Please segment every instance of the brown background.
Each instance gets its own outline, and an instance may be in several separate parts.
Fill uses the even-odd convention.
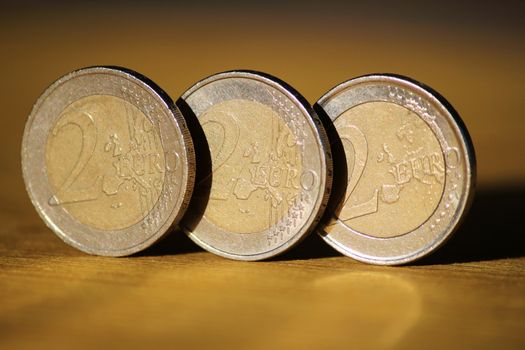
[[[0,308],[0,347],[85,348],[103,345],[240,348],[326,347],[423,348],[525,348],[525,241],[522,220],[525,196],[524,117],[525,40],[524,7],[517,1],[457,3],[453,1],[357,4],[350,2],[273,1],[249,4],[241,1],[200,2],[188,6],[166,1],[138,2],[48,2],[24,1],[0,4],[0,100],[2,104],[0,123]],[[298,89],[312,103],[327,90],[346,79],[367,73],[390,72],[410,76],[435,88],[456,107],[470,130],[478,161],[478,192],[471,213],[454,240],[432,257],[412,266],[389,268],[361,264],[334,253],[314,237],[281,258],[262,263],[244,263],[225,260],[199,250],[181,235],[174,235],[155,248],[132,258],[112,259],[87,256],[63,244],[39,219],[25,194],[20,169],[20,145],[25,120],[39,94],[58,77],[74,69],[94,65],[120,65],[139,71],[154,80],[175,99],[188,87],[201,78],[220,71],[239,68],[260,70],[276,75]]]

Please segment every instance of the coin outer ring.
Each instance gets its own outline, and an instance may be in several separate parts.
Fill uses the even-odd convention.
[[[198,82],[185,91],[181,97],[187,103],[189,97],[206,85],[222,80],[232,78],[243,78],[265,84],[271,88],[276,90],[285,96],[298,108],[312,130],[319,153],[320,166],[319,181],[319,195],[316,199],[314,207],[308,219],[295,234],[280,245],[251,254],[236,253],[218,248],[208,243],[206,239],[200,238],[201,234],[196,233],[181,225],[181,229],[197,244],[206,250],[220,256],[231,259],[246,261],[257,261],[274,257],[290,249],[312,232],[324,213],[331,191],[333,171],[332,166],[332,157],[328,137],[320,119],[306,99],[292,87],[283,81],[269,74],[250,70],[235,70],[214,74]],[[238,235],[224,231],[214,225],[212,226],[227,235]],[[197,117],[208,108],[195,113]],[[211,101],[208,107],[213,104]],[[208,227],[212,225],[206,223]]]
[[[327,92],[315,104],[320,106],[333,122],[346,111],[362,103],[383,101],[395,103],[414,112],[421,118],[421,107],[427,108],[430,114],[429,118],[422,118],[435,134],[436,128],[448,127],[448,131],[437,137],[443,152],[443,145],[456,144],[465,162],[462,177],[462,189],[453,212],[446,211],[445,197],[452,195],[450,174],[446,171],[445,187],[442,197],[434,213],[416,229],[403,235],[391,238],[379,238],[367,236],[347,227],[343,228],[338,219],[334,223],[340,227],[327,233],[326,226],[318,230],[318,234],[330,245],[342,254],[363,262],[380,265],[396,265],[405,264],[421,258],[436,250],[448,240],[459,226],[473,200],[476,176],[476,163],[474,150],[471,139],[465,126],[458,114],[445,98],[429,87],[404,76],[391,74],[371,74],[352,79],[340,84]],[[388,91],[392,89],[401,95],[402,100],[412,98],[413,106],[407,106],[388,96]],[[352,94],[351,102],[336,101],[337,97],[345,94]],[[436,125],[430,124],[430,119],[435,120]],[[377,94],[374,89],[384,90]],[[440,219],[441,214],[449,221]],[[431,225],[435,226],[433,230],[428,229]],[[367,95],[374,99],[368,99]]]
[[[83,68],[64,75],[48,87],[35,103],[26,123],[22,143],[22,170],[26,188],[32,203],[43,220],[64,242],[88,254],[108,256],[127,256],[145,249],[163,237],[183,216],[187,208],[193,189],[195,178],[195,157],[193,143],[184,118],[169,96],[159,87],[145,76],[125,68],[113,66],[100,66]],[[179,163],[182,168],[182,176],[179,180],[180,188],[175,192],[164,183],[159,199],[147,216],[132,226],[118,230],[101,230],[89,227],[77,221],[60,206],[52,207],[46,202],[53,194],[48,180],[45,165],[45,145],[47,136],[62,111],[70,104],[81,98],[99,94],[115,96],[133,104],[156,126],[165,153],[174,147],[178,149]],[[138,103],[141,98],[144,104]]]

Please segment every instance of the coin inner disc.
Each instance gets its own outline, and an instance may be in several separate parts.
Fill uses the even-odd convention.
[[[46,171],[54,195],[48,199],[50,205],[61,206],[73,217],[81,223],[102,230],[117,230],[127,228],[141,221],[152,209],[158,200],[164,183],[165,159],[163,147],[157,130],[144,113],[130,103],[118,97],[107,95],[93,95],[75,101],[62,111],[48,135],[46,147]]]
[[[251,233],[260,232],[276,225],[287,213],[300,191],[300,176],[302,172],[302,161],[297,141],[289,128],[274,110],[260,102],[238,99],[233,99],[213,105],[199,117],[207,138],[211,153],[213,177],[209,202],[204,214],[210,222],[227,231],[237,233]]]
[[[403,235],[415,229],[425,222],[434,212],[441,199],[445,183],[445,170],[443,153],[437,138],[425,121],[412,111],[399,105],[388,102],[368,102],[351,108],[339,116],[334,123],[343,143],[348,167],[348,183],[343,206],[337,218],[348,227],[368,236],[387,238]]]

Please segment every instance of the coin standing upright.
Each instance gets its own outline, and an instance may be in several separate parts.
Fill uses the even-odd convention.
[[[332,218],[320,232],[325,241],[343,254],[368,263],[392,265],[406,263],[425,256],[443,244],[457,228],[468,208],[473,197],[475,177],[475,162],[474,151],[466,128],[456,112],[444,98],[430,88],[404,77],[389,75],[369,75],[350,80],[335,87],[320,98],[314,108],[321,113],[325,113],[333,122],[342,143],[346,165],[335,164],[346,168],[345,189],[333,189],[341,194],[339,204]]]
[[[59,79],[47,89],[35,104],[26,124],[22,146],[22,168],[27,190],[37,211],[48,226],[65,242],[87,253],[111,256],[129,255],[148,247],[164,235],[172,225],[178,223],[188,204],[194,185],[195,160],[192,141],[184,119],[173,102],[157,85],[138,73],[118,67],[92,67],[75,71]]]
[[[314,228],[323,212],[327,201],[331,183],[331,156],[324,129],[312,108],[294,89],[276,78],[261,73],[249,71],[232,71],[214,75],[199,82],[186,91],[179,102],[187,106],[198,119],[206,136],[211,158],[211,171],[207,178],[211,183],[208,200],[202,216],[193,227],[180,225],[195,242],[209,251],[227,258],[242,260],[259,260],[274,256],[290,248]],[[196,188],[197,193],[201,185],[197,183]]]

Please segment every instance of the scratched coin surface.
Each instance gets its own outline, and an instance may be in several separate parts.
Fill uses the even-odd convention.
[[[210,150],[211,172],[207,179],[211,181],[208,201],[200,221],[192,227],[182,227],[194,241],[209,251],[228,258],[243,260],[258,260],[274,256],[284,251],[296,243],[315,226],[324,210],[331,184],[331,158],[325,132],[318,118],[306,101],[293,89],[275,78],[258,72],[237,71],[217,74],[197,83],[184,94],[181,99],[197,117],[203,129]],[[196,192],[202,185],[197,183]]]
[[[22,167],[27,190],[36,209],[48,226],[67,243],[87,253],[112,256],[129,255],[148,247],[164,235],[172,225],[177,223],[184,213],[193,189],[195,166],[193,145],[184,119],[171,99],[154,83],[137,73],[122,68],[94,67],[75,71],[61,78],[49,87],[35,104],[26,124],[22,147]]]
[[[344,254],[362,261],[378,264],[401,264],[420,258],[433,251],[443,243],[458,226],[472,199],[475,176],[475,159],[472,145],[466,129],[458,115],[444,98],[429,88],[404,77],[389,75],[371,75],[354,79],[341,84],[328,92],[317,103],[315,108],[329,117],[333,122],[341,141],[346,167],[345,191],[340,192],[339,204],[332,218],[320,232],[325,241]]]

